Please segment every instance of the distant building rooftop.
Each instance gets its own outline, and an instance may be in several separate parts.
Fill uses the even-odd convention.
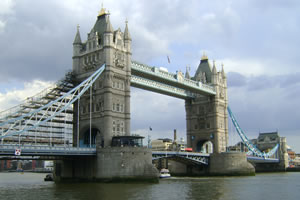
[[[259,133],[258,140],[258,142],[275,141],[277,141],[280,137],[278,133],[279,132],[267,132],[265,133]]]
[[[167,138],[160,138],[156,140],[162,140],[164,142],[172,142],[174,140]]]

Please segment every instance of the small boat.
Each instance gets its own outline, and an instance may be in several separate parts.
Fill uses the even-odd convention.
[[[44,181],[53,181],[53,174],[47,174],[45,178],[44,177]]]
[[[163,178],[167,178],[171,177],[171,176],[168,169],[161,169],[160,174],[160,176],[158,177]]]

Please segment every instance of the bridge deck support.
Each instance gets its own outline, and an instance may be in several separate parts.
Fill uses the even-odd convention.
[[[56,181],[72,181],[76,180],[81,181],[95,181],[102,182],[125,181],[125,180],[132,181],[141,181],[158,182],[158,172],[156,168],[152,165],[152,154],[150,150],[145,148],[133,147],[108,147],[106,148],[97,148],[97,156],[92,158],[86,158],[75,160],[71,160],[57,161],[55,165],[55,169],[54,176]]]
[[[252,164],[250,164],[247,160],[246,154],[241,152],[224,152],[222,153],[217,153],[211,154],[210,158],[209,171],[210,175],[219,175],[223,176],[224,175],[228,176],[241,175],[254,175],[255,173],[255,169]]]

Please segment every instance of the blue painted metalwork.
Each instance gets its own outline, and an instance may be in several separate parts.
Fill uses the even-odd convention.
[[[155,160],[165,158],[176,158],[176,157],[185,159],[197,164],[201,164],[208,165],[210,155],[208,154],[203,153],[187,152],[169,151],[152,151],[152,160]]]
[[[12,145],[0,145],[0,156],[14,156],[15,154],[15,150],[17,149],[21,149],[21,156],[95,156],[96,154],[96,148],[87,148],[67,147],[59,147],[39,146],[30,146],[24,145],[26,146]]]
[[[276,153],[279,147],[279,144],[278,144],[269,152],[268,153],[262,152],[258,149],[257,149],[255,145],[252,144],[251,140],[249,140],[240,127],[233,114],[229,106],[227,109],[230,117],[239,135],[242,140],[242,141],[253,155],[261,157],[270,157]]]
[[[71,90],[62,96],[37,109],[26,114],[22,114],[21,116],[3,121],[0,124],[0,128],[1,126],[3,131],[0,139],[14,135],[19,135],[27,131],[35,128],[49,121],[67,109],[87,91],[97,79],[105,69],[105,65],[103,65],[88,78],[76,87]],[[29,125],[29,122],[32,122],[37,115],[39,113],[39,119],[34,123]],[[15,128],[18,127],[18,129]]]
[[[253,163],[279,163],[280,161],[279,159],[275,158],[258,157],[252,156],[247,156],[247,160],[252,162]]]

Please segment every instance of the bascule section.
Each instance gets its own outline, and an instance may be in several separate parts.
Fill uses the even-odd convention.
[[[120,28],[114,31],[109,18],[110,15],[103,7],[97,17],[95,24],[91,30],[87,35],[87,40],[82,43],[79,28],[79,26],[73,43],[73,71],[75,78],[75,82],[79,83],[100,67],[103,64],[107,65],[105,71],[86,94],[81,97],[74,105],[74,131],[73,144],[81,147],[90,146],[97,146],[106,147],[111,145],[112,136],[117,136],[130,135],[130,91],[131,59],[131,38],[126,20],[124,33]]]
[[[72,73],[68,72],[65,77],[65,78],[50,86],[37,94],[26,99],[18,105],[16,106],[1,112],[0,115],[1,138],[0,142],[2,145],[25,146],[50,146],[54,147],[65,146],[72,146],[72,135],[73,113],[73,109],[71,104],[67,105],[70,100],[68,93],[75,87],[72,83]]]
[[[227,123],[228,125],[227,108],[228,104],[227,93],[227,79],[222,65],[222,71],[218,72],[214,61],[212,68],[210,64],[207,56],[203,55],[194,77],[190,77],[190,79],[196,81],[209,85],[214,88],[214,95],[210,95],[196,94],[194,98],[185,100],[187,128],[187,145],[197,152],[208,153],[217,152],[215,153],[225,152],[228,141],[228,130]]]

